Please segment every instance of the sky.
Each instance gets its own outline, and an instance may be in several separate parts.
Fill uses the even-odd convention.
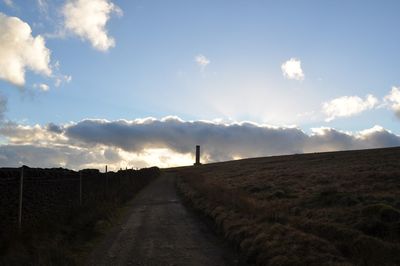
[[[0,0],[0,166],[19,166],[23,164],[36,167],[103,168],[106,163],[112,169],[157,165],[163,167],[192,164],[195,144],[202,145],[202,162],[210,162],[270,155],[400,146],[400,63],[399,1],[357,1],[353,0],[319,1],[250,1],[244,0],[226,1],[84,0]]]

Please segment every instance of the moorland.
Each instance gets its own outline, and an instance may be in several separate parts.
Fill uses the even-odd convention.
[[[177,187],[186,202],[214,224],[215,228],[238,250],[247,257],[248,262],[260,265],[400,265],[400,148],[381,149],[305,154],[248,159],[172,169],[178,176]]]

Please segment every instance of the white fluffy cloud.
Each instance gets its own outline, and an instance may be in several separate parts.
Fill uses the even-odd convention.
[[[302,69],[300,60],[295,58],[290,58],[289,60],[285,62],[281,65],[281,69],[284,77],[288,79],[299,80],[304,80],[305,76]]]
[[[38,84],[34,84],[34,85],[33,87],[38,89],[42,91],[47,91],[51,88],[47,85],[48,84],[42,83]]]
[[[328,122],[333,120],[338,117],[348,117],[356,115],[362,112],[376,107],[378,103],[378,99],[372,95],[367,95],[365,100],[357,96],[345,96],[334,99],[328,102],[323,103],[323,113],[327,116],[326,121]]]
[[[118,15],[122,15],[122,10],[117,6],[108,0],[68,0],[63,8],[63,12],[65,19],[65,28],[83,39],[88,40],[95,49],[102,51],[106,51],[115,46],[115,41],[113,37],[109,36],[106,27],[106,25],[109,20],[112,13],[116,13]]]
[[[0,78],[18,86],[23,86],[25,83],[25,73],[26,69],[48,76],[50,76],[52,72],[50,65],[50,50],[46,47],[44,38],[39,35],[33,38],[30,26],[26,23],[16,17],[10,17],[0,12]]]
[[[200,54],[196,56],[195,57],[195,61],[201,68],[203,70],[209,65],[211,61],[205,56],[201,54]]]
[[[389,104],[391,108],[400,119],[400,88],[398,87],[393,86],[389,94],[384,98],[385,102]]]
[[[265,126],[253,123],[234,123],[226,124],[218,122],[204,121],[187,122],[175,117],[167,117],[160,120],[152,118],[145,119],[109,121],[105,120],[88,120],[59,126],[55,124],[30,126],[23,126],[11,123],[5,123],[0,128],[0,135],[6,140],[5,144],[0,145],[0,166],[14,166],[24,164],[35,166],[63,166],[72,168],[93,167],[103,167],[105,163],[115,168],[130,166],[143,166],[156,165],[164,167],[179,165],[187,165],[192,163],[194,146],[198,144],[202,146],[202,161],[209,162],[251,157],[299,153],[374,148],[400,146],[400,137],[378,126],[363,131],[351,133],[341,131],[331,128],[321,128],[313,129],[312,134],[307,134],[297,128]]]

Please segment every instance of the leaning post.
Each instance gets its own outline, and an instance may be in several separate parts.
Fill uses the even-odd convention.
[[[18,230],[21,231],[22,227],[22,214],[23,194],[23,190],[24,172],[24,166],[21,167],[20,180],[19,198],[19,203],[18,220]]]
[[[108,175],[108,167],[106,164],[105,169],[105,195],[107,195],[108,188],[109,184]]]
[[[80,171],[79,174],[80,174],[79,177],[79,203],[81,207],[82,205],[82,171]]]

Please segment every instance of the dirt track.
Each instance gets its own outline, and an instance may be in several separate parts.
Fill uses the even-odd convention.
[[[239,263],[235,255],[230,249],[223,245],[220,239],[210,232],[209,228],[192,213],[185,208],[176,193],[173,174],[164,174],[141,191],[129,204],[129,211],[123,221],[112,229],[105,238],[95,249],[89,257],[87,265],[205,265],[209,266],[218,265],[238,265]]]

